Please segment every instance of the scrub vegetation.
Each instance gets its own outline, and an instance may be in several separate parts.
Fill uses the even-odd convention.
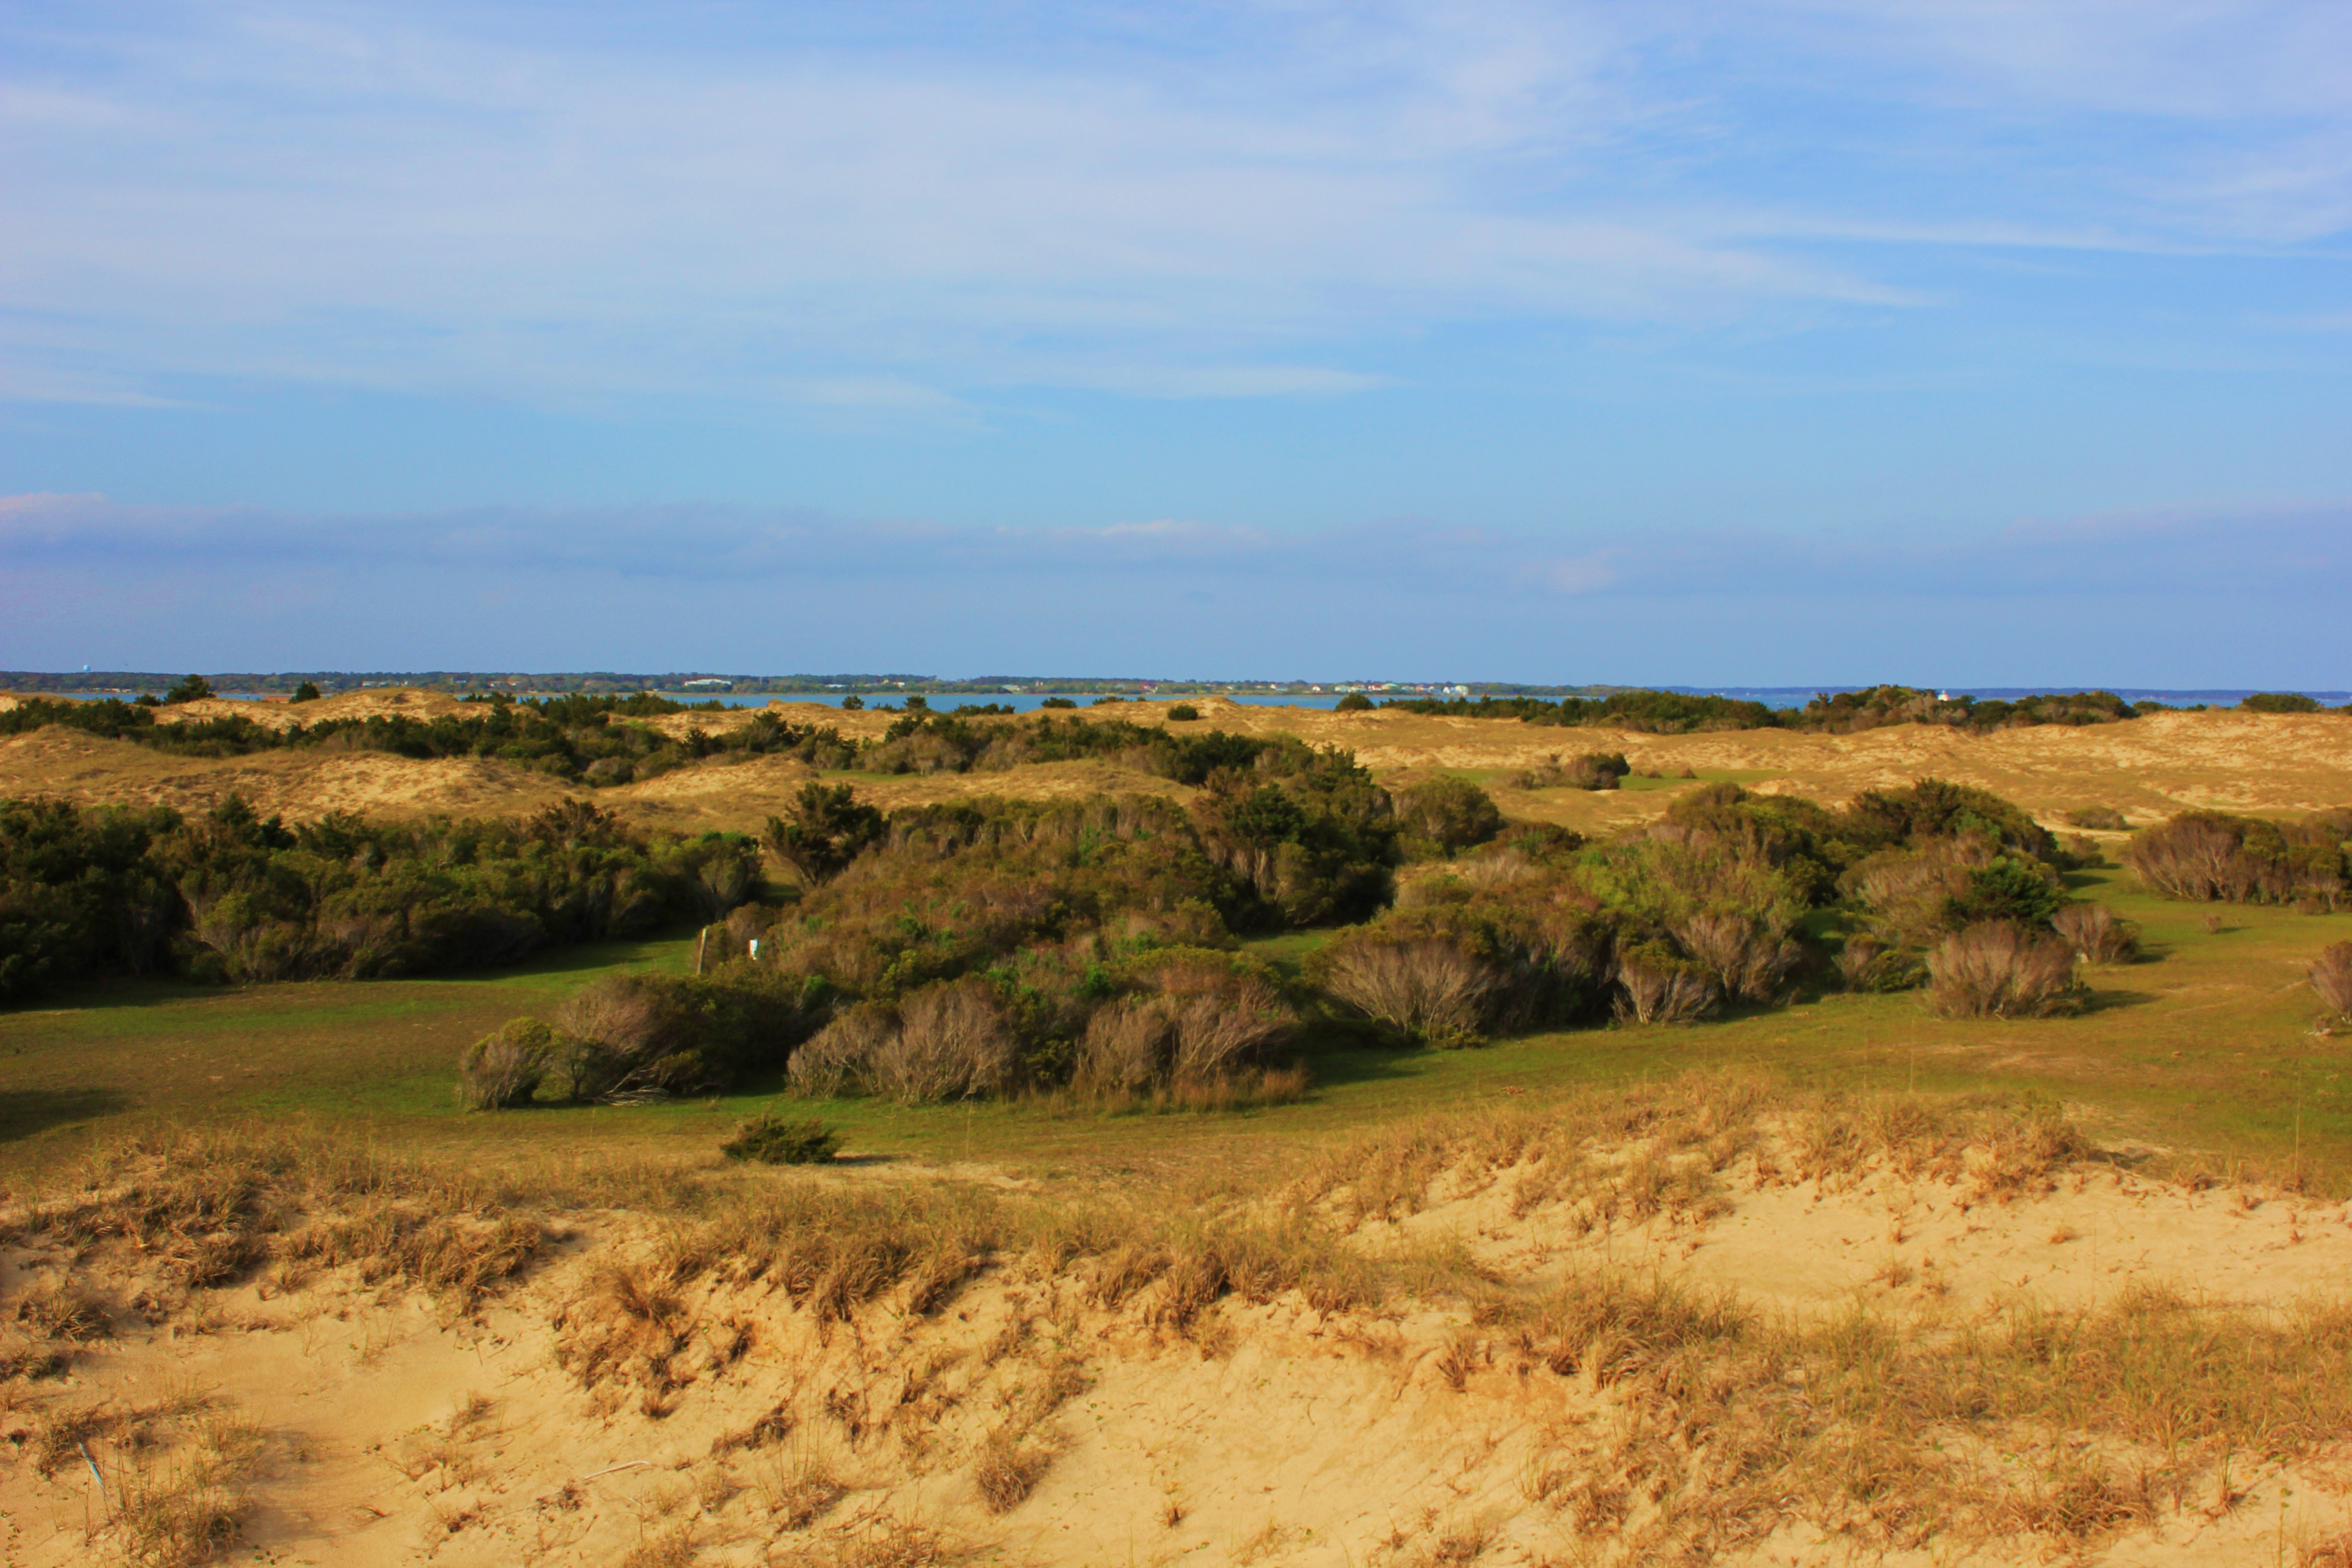
[[[773,1562],[1078,1561],[1100,1539],[1272,1563],[1313,1535],[1364,1563],[1755,1562],[1810,1554],[2086,1562],[2191,1534],[2219,1561],[2331,1561],[2325,1460],[2345,1431],[2351,1105],[2336,1069],[2352,1019],[2352,914],[2338,912],[2352,813],[2098,808],[2096,780],[2031,812],[2001,789],[1927,775],[1817,799],[1610,751],[1452,768],[1229,729],[898,712],[724,833],[658,831],[579,799],[518,817],[280,819],[230,798],[199,813],[27,799],[1,805],[0,1379],[23,1435],[0,1473],[19,1542],[69,1542],[59,1560],[201,1562],[232,1550],[332,1561],[346,1536],[461,1562],[714,1562],[751,1540]],[[1240,1456],[1269,1442],[1349,1482],[1276,1497]],[[1037,763],[1115,766],[1131,787],[1023,795]],[[373,1514],[319,1526],[361,1482],[336,1455],[367,1455]],[[1615,819],[1514,820],[1550,789]],[[352,1396],[278,1404],[276,1385],[331,1379]],[[963,781],[948,799],[890,793],[919,778]]]

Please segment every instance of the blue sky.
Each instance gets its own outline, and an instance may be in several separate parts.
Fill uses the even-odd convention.
[[[1596,680],[2352,685],[2352,6],[2280,0],[1807,0],[1633,4],[176,5],[19,1],[0,23],[0,666],[898,668]]]

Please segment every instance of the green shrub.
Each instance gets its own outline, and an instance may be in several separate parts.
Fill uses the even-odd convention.
[[[304,703],[320,700],[321,694],[319,688],[312,682],[306,679],[299,684],[289,698],[289,703]]]
[[[509,1109],[528,1104],[553,1063],[559,1045],[553,1031],[537,1019],[521,1016],[468,1046],[460,1058],[457,1090],[459,1100],[469,1109],[480,1110]]]
[[[177,705],[211,698],[214,692],[207,680],[200,675],[191,674],[171,688],[164,700],[166,705]]]
[[[2321,711],[2323,705],[2314,698],[2300,693],[2284,692],[2260,692],[2248,695],[2237,704],[2242,710],[2267,713],[2312,713]]]
[[[1062,697],[1046,697],[1041,703],[1041,708],[1047,710],[1075,710],[1079,706],[1075,700]]]
[[[1201,710],[1193,704],[1183,702],[1171,704],[1167,712],[1167,720],[1176,722],[1192,722],[1201,720]]]
[[[2067,812],[2066,820],[2070,826],[2080,828],[2106,831],[2128,830],[2130,824],[2125,814],[2114,807],[2104,805],[2089,805]]]
[[[1372,700],[1362,692],[1351,692],[1342,695],[1335,705],[1335,711],[1345,712],[1370,711],[1375,707]]]
[[[739,1125],[734,1136],[720,1146],[720,1152],[730,1160],[767,1164],[807,1164],[830,1163],[839,1145],[839,1136],[820,1120],[783,1121],[764,1110],[760,1115]]]
[[[1402,844],[1407,853],[1416,858],[1452,858],[1460,851],[1494,840],[1506,825],[1501,812],[1486,791],[1468,780],[1450,775],[1442,775],[1403,788],[1393,796],[1393,811],[1404,835]]]

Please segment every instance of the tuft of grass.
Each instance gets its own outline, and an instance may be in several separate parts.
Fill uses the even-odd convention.
[[[1003,1515],[1027,1500],[1051,1463],[1051,1455],[1003,1429],[991,1432],[982,1443],[973,1467],[973,1481],[984,1508],[992,1515]]]

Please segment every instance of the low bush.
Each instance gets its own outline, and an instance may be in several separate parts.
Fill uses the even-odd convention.
[[[467,1047],[460,1059],[457,1095],[468,1109],[486,1110],[512,1108],[529,1103],[554,1062],[559,1044],[551,1029],[536,1018],[517,1018]]]
[[[790,978],[746,965],[729,965],[710,979],[638,973],[611,973],[570,996],[559,1011],[551,1071],[572,1100],[614,1102],[722,1090],[759,1068],[778,1066],[813,1032],[822,1016],[821,996]]]
[[[2082,962],[2100,963],[2126,963],[2137,961],[2140,952],[2137,926],[2117,917],[2106,905],[2096,903],[2072,904],[2058,910],[2053,918],[2053,930],[2068,944]]]
[[[831,1098],[851,1089],[912,1105],[989,1095],[1011,1086],[1015,1066],[1014,1039],[1001,1002],[985,981],[973,977],[918,989],[896,1004],[864,1002],[837,1016],[793,1055],[788,1070],[796,1093]]]
[[[1337,942],[1321,953],[1316,979],[1323,990],[1417,1044],[1443,1048],[1479,1043],[1495,1000],[1506,982],[1498,968],[1464,942],[1433,936]]]
[[[1670,928],[1676,944],[1706,974],[1725,999],[1752,1003],[1769,1003],[1803,958],[1803,949],[1782,929],[1745,912],[1705,910],[1691,915]]]
[[[720,1146],[720,1152],[730,1160],[767,1164],[807,1164],[830,1163],[838,1148],[839,1136],[819,1120],[782,1121],[763,1110],[760,1115],[740,1125],[733,1137]]]
[[[2308,982],[2332,1016],[2340,1019],[2352,1018],[2352,942],[2337,942],[2322,950],[2308,967]]]
[[[1361,692],[1351,692],[1342,695],[1335,705],[1335,711],[1345,712],[1370,711],[1375,707],[1372,700]]]
[[[1517,787],[1529,790],[1565,787],[1593,791],[1619,789],[1621,780],[1631,773],[1630,764],[1622,753],[1590,752],[1563,763],[1557,753],[1550,757],[1544,767],[1523,773],[1514,781]]]
[[[1941,1016],[1953,1018],[2043,1017],[2075,1010],[2080,1001],[2073,951],[2063,939],[2011,921],[1996,921],[1976,923],[1942,940],[1927,955],[1929,1007]]]
[[[2315,699],[2300,693],[2284,692],[2259,692],[2250,694],[2240,701],[2239,708],[2248,711],[2269,713],[2313,713],[2323,710],[2323,705]]]
[[[2072,826],[2094,830],[2120,831],[2128,829],[2130,825],[2125,814],[2111,806],[2095,805],[2074,809],[2066,814],[2066,821]]]
[[[1849,937],[1834,953],[1833,965],[1848,991],[1863,993],[1905,990],[1916,986],[1924,973],[1924,964],[1868,934],[1858,933]]]
[[[1167,711],[1167,720],[1175,722],[1197,722],[1202,716],[1199,709],[1193,703],[1172,703]]]

